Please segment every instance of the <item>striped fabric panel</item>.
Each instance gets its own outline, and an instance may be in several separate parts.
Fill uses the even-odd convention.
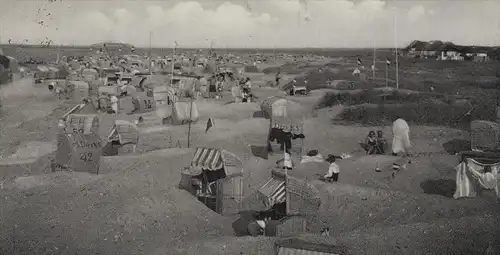
[[[194,166],[213,171],[219,169],[223,167],[223,163],[220,150],[219,149],[207,148],[197,148],[192,161],[191,165]]]
[[[280,203],[285,201],[286,197],[286,190],[285,181],[283,180],[279,180],[275,178],[272,178],[271,180],[258,190],[267,198],[266,205],[266,206],[270,207],[277,203]]]
[[[457,173],[456,179],[457,185],[456,192],[455,190],[454,198],[456,199],[464,197],[474,197],[476,196],[476,192],[474,187],[472,183],[467,174],[467,169],[468,167],[466,163],[462,163],[456,167]]]

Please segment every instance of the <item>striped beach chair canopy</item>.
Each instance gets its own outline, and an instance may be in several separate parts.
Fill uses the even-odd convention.
[[[243,174],[243,164],[240,158],[234,154],[228,151],[216,148],[196,148],[191,164],[192,167],[197,167],[209,171],[216,171],[224,168],[227,176],[234,176]]]

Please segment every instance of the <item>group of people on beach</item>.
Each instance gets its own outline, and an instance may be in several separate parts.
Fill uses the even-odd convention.
[[[383,133],[380,129],[376,132],[372,130],[373,131],[370,131],[365,139],[363,146],[365,151],[367,155],[371,155],[376,154],[380,155],[385,154],[385,149],[387,144],[387,140],[383,137]]]
[[[408,149],[412,146],[409,137],[410,128],[405,120],[397,116],[397,119],[393,122],[392,131],[393,135],[392,148],[392,156],[399,156],[397,155],[410,156]],[[380,129],[376,132],[372,130],[368,134],[363,144],[361,143],[367,155],[375,155],[373,154],[384,155],[386,152],[386,148],[388,144],[387,140],[384,137],[383,133]],[[330,154],[323,160],[330,164],[327,173],[323,177],[324,180],[328,182],[337,182],[339,178],[340,169],[336,162],[336,159],[343,159],[343,156],[337,156]],[[290,171],[294,166],[290,152],[290,151],[285,148],[284,153],[284,157],[276,162],[277,165],[283,163],[283,169]],[[393,171],[399,171],[403,166],[397,163],[393,163]],[[378,165],[376,171],[380,172]],[[410,159],[407,163],[411,163]]]

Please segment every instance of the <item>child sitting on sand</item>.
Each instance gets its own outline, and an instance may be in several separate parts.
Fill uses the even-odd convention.
[[[331,163],[330,164],[328,171],[326,175],[324,175],[324,179],[328,182],[337,182],[338,180],[340,170],[338,165],[335,163],[336,159],[336,158],[334,155],[330,154],[326,157],[328,158],[324,161]]]
[[[368,135],[365,139],[365,144],[364,142],[365,150],[367,155],[371,155],[375,153],[376,153],[377,147],[377,138],[375,137],[375,133],[374,131],[370,131]]]

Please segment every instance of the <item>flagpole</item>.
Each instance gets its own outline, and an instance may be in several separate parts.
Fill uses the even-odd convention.
[[[372,79],[374,83],[375,81],[375,70],[376,54],[376,48],[375,37],[375,33],[374,31],[373,38],[373,62],[372,75]]]
[[[394,18],[395,22],[395,34],[394,32],[395,39],[394,37],[395,44],[396,62],[396,88],[399,89],[399,77],[398,64],[399,66],[398,59],[398,52],[397,35],[397,10],[395,7],[395,14]]]
[[[190,116],[188,124],[188,148],[190,148],[190,136],[191,130],[192,114],[193,98],[191,98],[190,103]]]
[[[151,76],[152,72],[152,58],[151,60],[152,56],[151,50],[152,38],[152,33],[150,30],[149,35],[149,73]]]
[[[170,85],[173,86],[174,70],[175,65],[175,61],[176,47],[177,47],[174,41],[173,55],[172,58],[171,78],[170,82],[171,81]]]
[[[386,87],[388,87],[388,64],[386,63],[385,67],[386,73],[385,77],[386,79]]]
[[[297,23],[299,28],[300,28],[300,7],[297,13]]]

